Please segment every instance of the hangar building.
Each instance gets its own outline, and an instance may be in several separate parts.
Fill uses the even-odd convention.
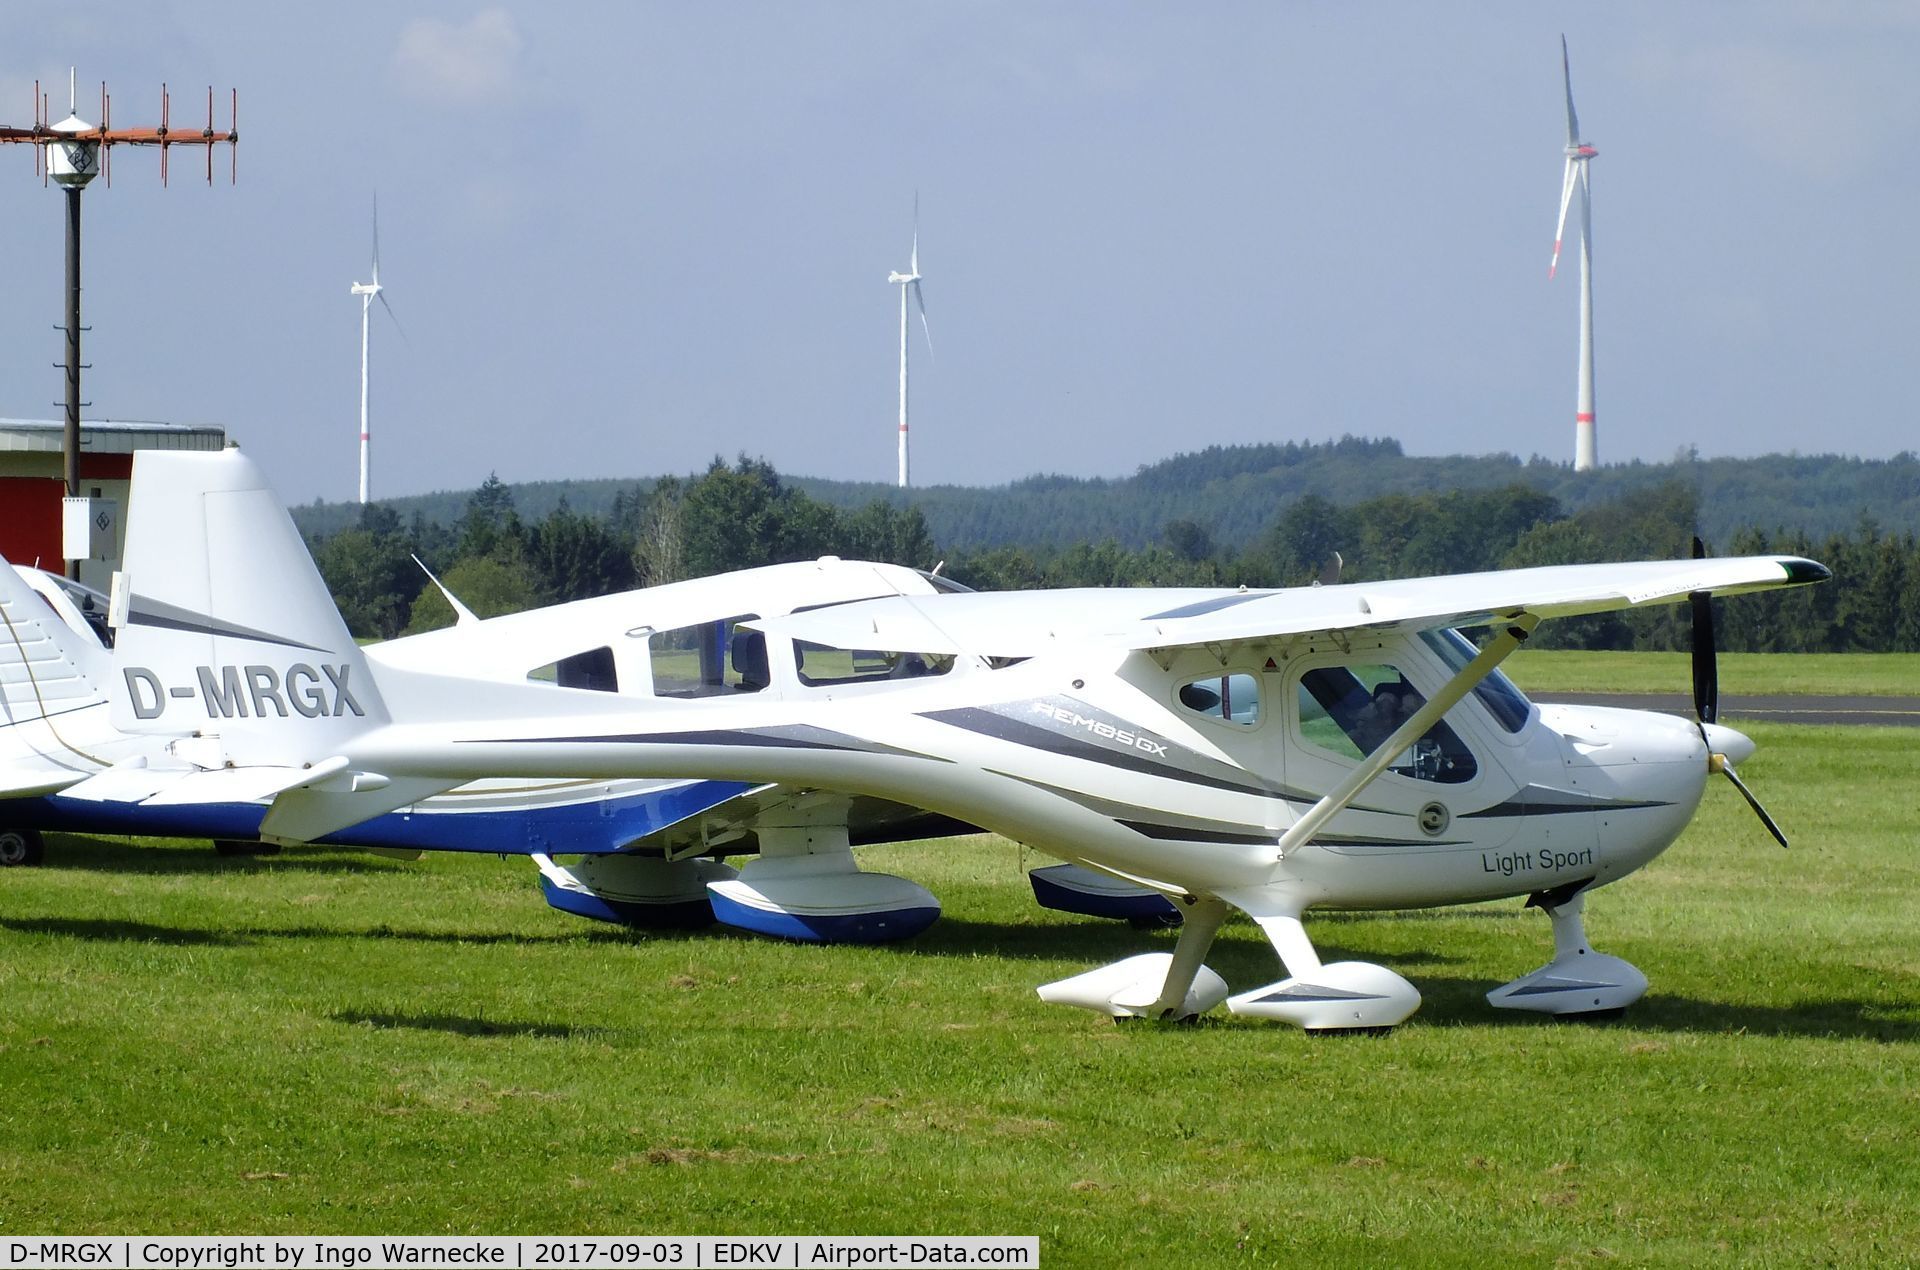
[[[56,420],[0,419],[0,555],[13,562],[62,570],[63,422]],[[79,495],[110,501],[104,511],[112,516],[112,546],[105,559],[82,561],[80,581],[105,593],[124,550],[124,523],[134,452],[141,449],[218,450],[225,446],[225,431],[221,426],[138,421],[82,421]]]

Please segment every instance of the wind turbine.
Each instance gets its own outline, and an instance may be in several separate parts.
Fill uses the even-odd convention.
[[[918,197],[916,192],[914,214],[914,228],[909,269],[906,273],[890,272],[888,282],[901,286],[898,451],[898,486],[903,489],[909,486],[908,411],[908,341],[909,323],[908,296],[909,290],[918,306],[930,355],[932,351],[917,256]]]
[[[1555,276],[1569,209],[1577,183],[1580,197],[1580,329],[1577,391],[1575,472],[1589,471],[1597,466],[1591,273],[1592,240],[1589,163],[1598,150],[1581,140],[1571,89],[1570,70],[1566,41],[1563,34],[1563,77],[1566,98],[1567,136],[1562,198],[1549,278]]]
[[[377,193],[373,202],[371,283],[352,283],[349,293],[362,297],[359,456],[359,502],[363,505],[369,501],[370,436],[368,418],[368,344],[370,309],[373,300],[377,297],[404,338],[404,331],[383,292],[379,277]]]

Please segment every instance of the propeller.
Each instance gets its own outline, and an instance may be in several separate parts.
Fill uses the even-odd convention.
[[[1775,840],[1785,849],[1789,846],[1786,836],[1760,802],[1738,775],[1733,762],[1726,751],[1737,734],[1717,726],[1718,700],[1717,657],[1710,591],[1696,591],[1689,594],[1693,628],[1692,649],[1693,694],[1697,725],[1708,752],[1709,771],[1724,774],[1743,797]],[[1693,559],[1704,559],[1707,554],[1703,541],[1697,535],[1692,542]],[[1720,745],[1716,747],[1714,733],[1719,733]],[[1751,743],[1744,747],[1750,754]]]

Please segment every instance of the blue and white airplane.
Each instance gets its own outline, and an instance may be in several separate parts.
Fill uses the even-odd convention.
[[[912,881],[857,869],[850,847],[973,830],[916,808],[870,798],[838,800],[824,813],[804,794],[774,783],[735,779],[486,778],[405,800],[375,818],[321,838],[326,843],[414,855],[424,850],[527,855],[537,863],[548,902],[577,915],[644,926],[703,924],[715,918],[744,929],[802,940],[860,942],[910,937],[939,915],[938,899]],[[814,606],[896,594],[925,595],[954,584],[909,568],[828,558],[688,581],[486,620],[465,615],[455,627],[368,647],[367,664],[666,699],[691,705],[788,687],[769,676],[762,637],[739,623]],[[237,787],[229,799],[186,802],[155,796],[134,803],[115,796],[137,772],[152,780],[168,761],[163,741],[117,728],[109,718],[107,689],[115,679],[102,631],[109,600],[55,575],[0,565],[0,797],[0,865],[37,863],[49,830],[252,841],[268,808]],[[165,692],[140,674],[122,680],[139,726],[165,725],[192,698],[196,714],[233,719],[330,715],[357,710],[363,672],[294,666],[284,677],[249,663]],[[807,851],[802,865],[776,866],[797,817],[813,828],[825,814],[838,846],[834,852]],[[898,670],[864,658],[842,668],[849,679],[869,680]],[[737,855],[758,855],[759,886],[723,861]],[[161,615],[182,631],[195,619]]]
[[[793,791],[784,819],[760,826],[763,854],[737,881],[776,889],[797,873],[822,901],[852,888],[859,875],[842,873],[849,808],[868,798],[977,825],[1174,904],[1185,920],[1175,951],[1135,956],[1041,988],[1042,998],[1122,1017],[1188,1017],[1218,1006],[1319,1031],[1393,1027],[1419,1007],[1419,990],[1387,966],[1320,960],[1303,922],[1312,909],[1406,909],[1526,896],[1552,920],[1553,959],[1488,994],[1493,1006],[1563,1015],[1619,1011],[1647,989],[1641,971],[1588,945],[1585,895],[1644,866],[1680,836],[1716,773],[1732,779],[1754,743],[1715,722],[1710,597],[1811,584],[1830,575],[1815,561],[1777,556],[1592,565],[1270,591],[1120,589],[1052,592],[896,594],[738,621],[762,638],[768,687],[693,700],[620,694],[446,673],[451,666],[379,662],[354,646],[289,520],[256,468],[241,456],[150,453],[137,457],[127,565],[114,599],[113,723],[166,739],[166,763],[116,764],[66,793],[135,803],[268,802],[263,837],[311,842],[480,778],[729,779]],[[1498,672],[1542,620],[1684,601],[1695,611],[1697,722],[1617,709],[1535,706]],[[1261,926],[1286,970],[1281,980],[1233,995],[1203,960],[1221,924],[1237,910]]]

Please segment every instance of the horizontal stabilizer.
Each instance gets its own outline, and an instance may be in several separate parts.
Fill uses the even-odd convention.
[[[184,766],[168,767],[151,767],[145,758],[136,758],[113,766],[64,789],[62,796],[86,801],[136,803],[142,802],[170,784],[196,772],[194,768]]]
[[[347,766],[345,758],[336,757],[308,767],[265,766],[205,769],[186,766],[151,766],[142,758],[119,764],[65,789],[63,796],[80,800],[171,806],[227,804],[262,801],[294,786],[332,777]]]
[[[83,780],[83,774],[78,772],[59,772],[44,769],[13,772],[0,771],[0,798],[38,797],[62,792]]]
[[[360,781],[351,777],[328,780],[323,788],[290,788],[279,794],[261,825],[260,836],[265,841],[288,843],[311,842],[457,787],[462,781],[423,777],[379,778],[360,784],[369,774],[361,774]]]
[[[226,768],[196,772],[167,786],[145,801],[150,805],[171,805],[255,802],[271,798],[285,790],[314,781],[327,779],[347,767],[347,760],[337,756],[308,767],[264,767]]]

